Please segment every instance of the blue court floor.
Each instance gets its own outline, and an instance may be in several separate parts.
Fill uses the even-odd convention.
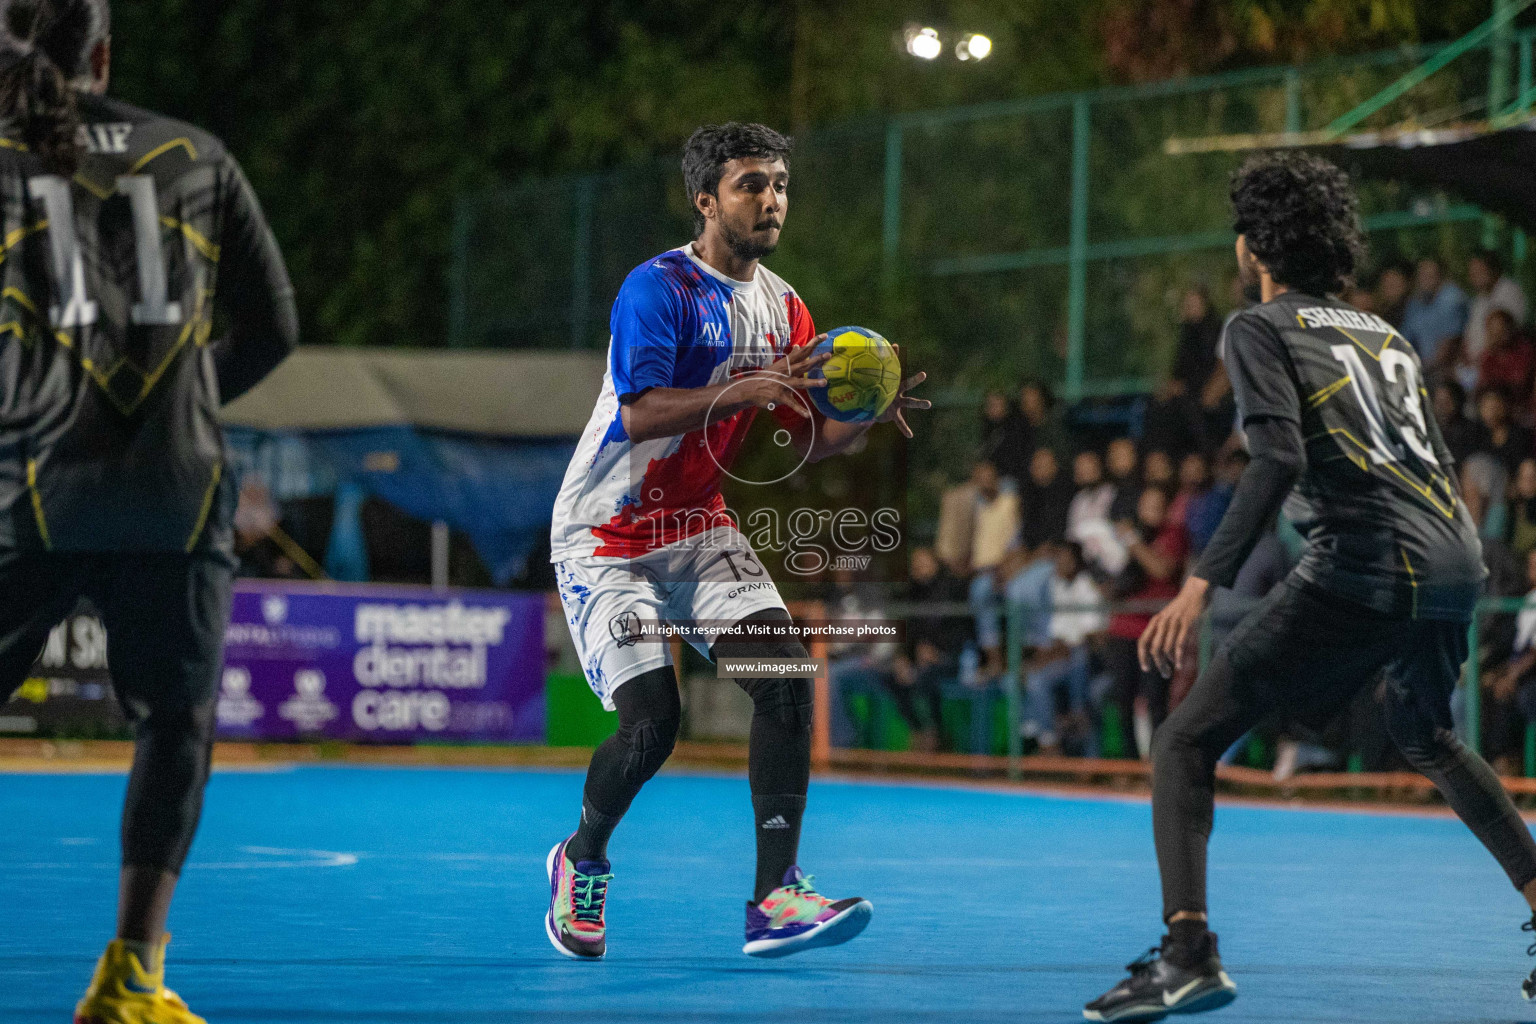
[[[216,775],[172,918],[171,982],[210,1022],[704,1022],[797,1021],[1068,1022],[1159,934],[1159,902],[1147,804],[950,788],[828,782],[813,785],[801,860],[827,894],[868,896],[876,907],[870,930],[847,946],[764,963],[738,953],[753,850],[745,779],[664,774],[646,788],[614,841],[608,960],[581,964],[558,958],[542,932],[545,854],[576,817],[582,776],[571,772],[312,768]],[[1212,909],[1227,966],[1241,989],[1237,1004],[1201,1019],[1230,1022],[1506,1022],[1536,1019],[1517,993],[1527,965],[1520,899],[1468,832],[1452,819],[1221,807],[1212,852]],[[0,1022],[63,1024],[112,928],[121,775],[0,775]]]

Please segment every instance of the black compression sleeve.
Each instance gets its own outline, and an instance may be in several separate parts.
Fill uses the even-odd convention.
[[[214,351],[221,401],[227,404],[253,387],[291,352],[298,340],[298,319],[293,290],[282,256],[251,186],[232,159],[225,170],[229,177],[215,303],[229,320],[229,334],[215,345]]]
[[[1303,443],[1298,425],[1293,420],[1271,417],[1255,417],[1244,424],[1252,460],[1241,475],[1230,505],[1215,534],[1205,548],[1193,574],[1217,586],[1230,587],[1253,548],[1270,524],[1305,466]]]

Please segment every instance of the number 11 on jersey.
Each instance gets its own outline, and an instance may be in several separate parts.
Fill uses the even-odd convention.
[[[72,329],[96,323],[99,313],[98,303],[88,298],[83,259],[74,226],[74,204],[69,180],[57,175],[43,175],[28,179],[29,196],[43,203],[47,216],[53,269],[59,302],[50,307],[50,322],[55,329]],[[168,301],[167,275],[160,245],[160,224],[154,178],[138,175],[117,178],[117,192],[128,197],[134,228],[139,301],[133,304],[130,314],[132,323],[147,326],[178,325],[182,320],[181,303]]]

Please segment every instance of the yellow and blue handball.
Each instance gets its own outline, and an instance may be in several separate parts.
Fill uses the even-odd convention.
[[[832,358],[808,374],[814,378],[824,378],[829,382],[825,388],[815,388],[808,390],[817,408],[830,419],[846,422],[860,422],[875,419],[885,412],[898,395],[901,382],[901,368],[898,355],[893,345],[876,332],[858,326],[846,326],[831,330],[815,350],[817,355],[832,353]]]

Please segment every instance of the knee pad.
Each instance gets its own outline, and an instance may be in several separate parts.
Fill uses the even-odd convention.
[[[811,679],[804,677],[788,678],[760,678],[743,681],[743,687],[754,702],[755,713],[771,715],[787,728],[794,730],[807,730],[811,728],[813,713],[813,685]],[[777,657],[797,657],[797,655],[773,655]]]
[[[624,778],[633,783],[644,783],[654,776],[673,751],[680,726],[680,718],[642,719],[626,730],[627,734],[624,738],[628,747],[624,765]]]

